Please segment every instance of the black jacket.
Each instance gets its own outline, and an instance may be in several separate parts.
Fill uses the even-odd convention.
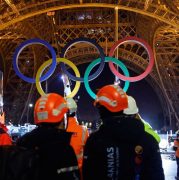
[[[144,127],[143,123],[139,120],[133,118],[117,117],[115,118],[105,119],[103,124],[98,131],[92,134],[87,140],[84,152],[83,170],[83,174],[84,180],[91,180],[89,179],[98,180],[100,179],[105,180],[164,180],[164,176],[159,148],[157,141],[150,135],[144,131]]]
[[[47,129],[49,128],[37,128],[31,132],[26,134],[18,140],[16,145],[12,150],[16,156],[13,156],[13,154],[11,151],[10,158],[10,162],[11,161],[10,165],[6,169],[6,174],[8,175],[5,179],[11,180],[12,178],[9,172],[15,171],[13,174],[18,174],[12,179],[24,179],[22,180],[32,179],[26,174],[34,175],[34,179],[53,180],[61,179],[74,180],[80,180],[80,174],[76,157],[73,148],[69,145],[72,134],[67,132],[63,130],[53,128]],[[37,161],[38,158],[38,166],[35,162],[34,165],[30,165],[28,161]],[[27,165],[31,167],[23,171],[23,167]],[[32,160],[28,160],[28,156],[33,156]],[[27,178],[22,178],[22,172],[24,173],[24,177],[26,176]],[[9,168],[13,166],[13,169]],[[29,170],[31,172],[25,172]],[[20,149],[14,148],[16,147]],[[15,162],[19,160],[19,162]],[[27,153],[24,155],[22,154]]]

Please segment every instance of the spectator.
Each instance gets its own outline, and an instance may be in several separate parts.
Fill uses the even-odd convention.
[[[7,165],[4,171],[5,173],[5,178],[2,180],[29,180],[33,179],[34,180],[38,179],[49,180],[49,179],[54,180],[60,179],[71,180],[75,180],[80,179],[80,173],[75,154],[73,149],[70,145],[70,141],[72,133],[66,132],[64,124],[64,114],[68,112],[67,104],[64,98],[59,95],[53,93],[51,94],[47,94],[38,99],[35,106],[34,113],[35,124],[37,124],[38,128],[26,134],[20,138],[17,142],[16,146],[9,152]]]
[[[79,169],[80,167],[81,179],[82,177],[82,169],[83,157],[84,147],[86,143],[88,136],[88,132],[86,128],[81,126],[77,124],[77,121],[75,117],[76,115],[77,107],[76,103],[72,98],[68,97],[66,100],[69,110],[67,117],[68,117],[68,123],[67,132],[72,132],[73,134],[71,138],[71,140],[70,144],[73,148],[75,152],[77,158]]]
[[[136,102],[134,98],[130,96],[126,96],[128,97],[128,106],[129,106],[128,108],[123,110],[123,113],[130,117],[131,117],[141,120],[144,124],[144,128],[146,132],[150,134],[155,138],[158,143],[160,143],[160,138],[158,134],[153,130],[151,126],[142,119],[139,114],[138,115],[139,110],[136,104]]]
[[[109,179],[130,180],[164,180],[164,176],[159,148],[157,141],[150,135],[144,131],[144,124],[140,120],[131,117],[127,117],[123,112],[124,109],[128,108],[128,99],[126,93],[119,86],[113,85],[109,85],[100,89],[96,97],[94,104],[98,109],[102,120],[103,124],[96,132],[91,134],[87,140],[84,153],[83,168],[83,176],[84,180],[98,180],[100,179],[105,180]]]

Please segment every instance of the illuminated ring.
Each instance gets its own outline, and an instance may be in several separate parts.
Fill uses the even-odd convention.
[[[50,65],[52,63],[52,59],[49,60],[42,64],[38,71],[36,75],[36,85],[37,89],[41,96],[45,94],[43,90],[42,89],[41,84],[39,80],[39,79],[46,67]],[[64,63],[69,65],[74,71],[77,77],[80,77],[80,74],[76,66],[70,61],[64,58],[57,58],[57,62],[64,62]],[[81,85],[80,81],[76,81],[76,84],[74,90],[66,97],[74,97],[78,91],[80,87],[80,83]]]
[[[119,73],[115,68],[112,62],[109,62],[110,69],[113,71],[114,75],[115,75],[121,79],[127,81],[133,82],[138,81],[144,78],[149,74],[153,67],[154,63],[154,55],[152,50],[148,43],[141,39],[136,37],[127,37],[123,38],[118,41],[114,44],[110,50],[109,55],[109,57],[112,57],[114,52],[117,47],[126,42],[133,42],[137,43],[141,45],[145,48],[148,53],[149,57],[149,65],[146,71],[142,74],[138,76],[134,77],[127,77]]]
[[[99,51],[101,56],[101,60],[100,65],[98,69],[95,73],[90,76],[89,75],[88,81],[90,81],[96,78],[102,71],[104,67],[105,61],[105,57],[103,51],[103,50],[99,44],[93,40],[88,38],[79,38],[75,39],[66,44],[61,53],[61,57],[63,58],[64,57],[67,50],[73,45],[77,43],[84,42],[90,43],[91,44],[95,46]],[[63,71],[69,78],[75,81],[79,81],[84,82],[84,78],[79,78],[72,75],[68,72],[66,68],[64,63],[61,62],[60,64]]]
[[[39,39],[31,39],[29,40],[28,40],[24,42],[19,46],[18,47],[15,52],[13,58],[13,66],[15,71],[19,77],[25,81],[32,83],[35,83],[35,78],[29,78],[23,75],[20,71],[18,65],[18,59],[19,55],[23,49],[29,45],[34,44],[41,44],[47,47],[50,51],[52,55],[52,59],[53,59],[52,65],[49,70],[45,75],[40,78],[40,81],[43,81],[50,77],[54,71],[56,67],[56,54],[53,48],[50,44],[43,40]]]
[[[97,59],[91,63],[90,64],[87,68],[85,72],[84,79],[84,84],[86,89],[90,96],[94,99],[96,98],[96,94],[93,92],[89,86],[88,77],[90,73],[93,68],[94,67],[98,64],[100,63],[100,58]],[[125,65],[120,61],[114,58],[110,57],[105,57],[105,62],[109,62],[109,61],[113,62],[119,66],[123,71],[125,75],[125,76],[129,77],[129,72]],[[128,89],[130,83],[129,81],[125,81],[125,85],[123,89],[126,92]]]

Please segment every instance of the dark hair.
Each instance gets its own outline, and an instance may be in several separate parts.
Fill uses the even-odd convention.
[[[48,128],[54,128],[60,125],[62,121],[60,121],[56,123],[39,123],[38,125],[39,127]]]
[[[106,118],[117,116],[125,115],[123,113],[123,111],[116,112],[112,112],[108,110],[105,106],[103,106],[98,103],[97,102],[97,107],[99,111],[99,113],[101,117],[102,120]]]

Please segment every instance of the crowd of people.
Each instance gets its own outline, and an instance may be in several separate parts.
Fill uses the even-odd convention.
[[[77,106],[75,102],[72,98],[64,98],[57,94],[51,93],[40,97],[36,103],[34,110],[34,123],[39,127],[26,134],[17,140],[16,144],[12,146],[12,142],[3,128],[0,129],[0,179],[5,180],[50,180],[62,179],[67,180],[143,180],[165,180],[159,147],[160,137],[155,133],[150,125],[146,123],[138,114],[139,110],[133,97],[127,95],[120,86],[114,85],[108,85],[100,89],[97,94],[94,105],[98,109],[102,123],[97,131],[93,133],[88,137],[88,133],[87,129],[79,125],[76,119],[76,114]],[[179,144],[175,143],[177,151]],[[64,121],[67,120],[67,125]]]

